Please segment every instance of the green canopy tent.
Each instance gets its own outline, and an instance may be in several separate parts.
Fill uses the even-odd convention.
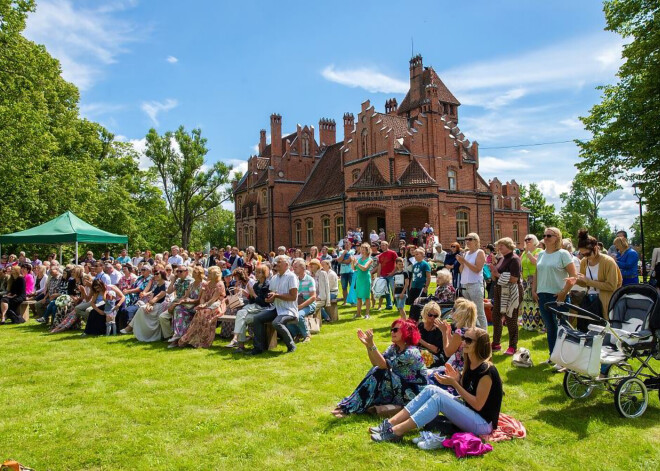
[[[44,244],[60,244],[60,263],[62,254],[61,247],[63,243],[75,243],[76,263],[78,263],[78,243],[126,244],[128,250],[128,237],[124,235],[117,235],[97,228],[82,220],[72,213],[68,211],[52,220],[30,229],[10,234],[0,235],[0,256],[2,244],[25,244],[29,243]]]

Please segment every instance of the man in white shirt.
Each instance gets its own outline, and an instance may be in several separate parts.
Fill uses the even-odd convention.
[[[110,284],[117,286],[119,282],[123,275],[120,270],[119,272],[111,263],[105,263],[103,271],[110,279]]]
[[[247,353],[253,355],[260,354],[267,350],[267,344],[265,324],[271,321],[273,327],[280,335],[287,346],[287,353],[292,353],[297,349],[290,333],[285,324],[289,322],[295,322],[298,318],[298,289],[299,283],[298,278],[290,269],[290,258],[279,254],[274,260],[274,270],[276,274],[270,279],[270,293],[265,301],[269,303],[273,303],[274,307],[260,312],[253,317],[253,328],[254,332],[253,349]]]
[[[139,265],[144,259],[140,250],[136,250],[135,255],[131,260],[131,263],[133,267],[138,267]]]
[[[170,265],[175,266],[181,266],[183,263],[183,259],[179,254],[179,247],[175,245],[171,247],[171,254],[167,261]]]

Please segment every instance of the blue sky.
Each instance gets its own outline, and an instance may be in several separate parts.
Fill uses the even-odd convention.
[[[261,127],[269,130],[269,115],[274,112],[282,114],[284,132],[295,130],[296,123],[318,126],[319,117],[334,118],[338,124],[338,139],[342,139],[341,117],[346,110],[356,114],[367,98],[382,112],[386,98],[396,97],[400,103],[407,90],[411,37],[426,66],[432,65],[461,103],[459,126],[468,138],[480,142],[480,171],[485,178],[515,179],[520,183],[538,182],[549,201],[559,205],[558,194],[568,189],[579,156],[574,143],[503,148],[498,147],[562,141],[587,137],[578,119],[600,100],[596,85],[614,83],[623,43],[619,37],[606,31],[600,1],[428,1],[300,2],[128,0],[122,1],[42,0],[28,20],[27,37],[46,46],[62,63],[63,75],[81,88],[81,112],[141,149],[150,126],[162,133],[183,124],[187,128],[200,127],[208,142],[210,161],[223,160],[242,170],[257,144]],[[610,195],[603,203],[602,214],[619,227],[630,225],[638,209],[629,187]]]

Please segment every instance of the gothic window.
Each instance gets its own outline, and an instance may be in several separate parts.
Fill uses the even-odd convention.
[[[517,243],[519,242],[519,232],[518,223],[514,223],[513,225],[513,229],[512,234],[513,232],[513,237],[512,237],[514,242]]]
[[[306,239],[307,245],[313,245],[313,221],[310,219],[306,221]]]
[[[262,197],[262,202],[261,204],[263,209],[265,210],[267,207],[267,202],[268,204],[267,197],[267,191],[265,190],[263,190],[261,195]]]
[[[360,169],[354,169],[352,172],[352,176],[353,182],[356,182],[359,177],[360,173]]]
[[[495,222],[495,239],[496,241],[500,239],[501,237],[501,226],[500,222]]]
[[[449,170],[448,173],[448,189],[451,190],[456,190],[457,188],[457,174],[455,170]]]
[[[254,227],[250,227],[249,230],[249,243],[245,245],[247,246],[251,246],[255,245],[254,236]]]
[[[323,244],[331,244],[330,237],[331,232],[330,227],[330,218],[325,216],[322,220],[322,234]]]
[[[302,155],[308,155],[310,154],[309,149],[309,137],[306,135],[304,135],[302,139]]]
[[[458,239],[464,239],[469,232],[469,224],[468,215],[467,211],[457,211],[456,214],[457,236]]]
[[[344,236],[344,218],[340,216],[336,217],[335,221],[336,225],[336,242],[338,242],[342,240]]]
[[[299,221],[295,223],[295,243],[298,248],[302,245],[302,225],[300,221]]]
[[[361,134],[361,157],[366,157],[368,154],[368,133],[367,129],[363,129],[362,133]]]
[[[244,237],[243,243],[243,247],[246,247],[250,245],[249,238],[249,230],[248,226],[245,226],[244,229],[243,233]]]

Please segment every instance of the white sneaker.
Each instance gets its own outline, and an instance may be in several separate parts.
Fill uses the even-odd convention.
[[[121,329],[119,332],[122,334],[127,334],[132,333],[132,331],[130,332],[125,329]]]
[[[175,336],[171,337],[168,341],[168,343],[172,343],[178,341],[180,337],[176,337]]]
[[[418,442],[417,444],[420,449],[427,450],[431,450],[438,449],[443,447],[442,443],[446,437],[428,432],[427,439],[423,441]]]
[[[419,436],[412,439],[412,443],[414,444],[418,444],[426,440],[430,434],[430,432],[426,431],[421,431],[421,432]]]

